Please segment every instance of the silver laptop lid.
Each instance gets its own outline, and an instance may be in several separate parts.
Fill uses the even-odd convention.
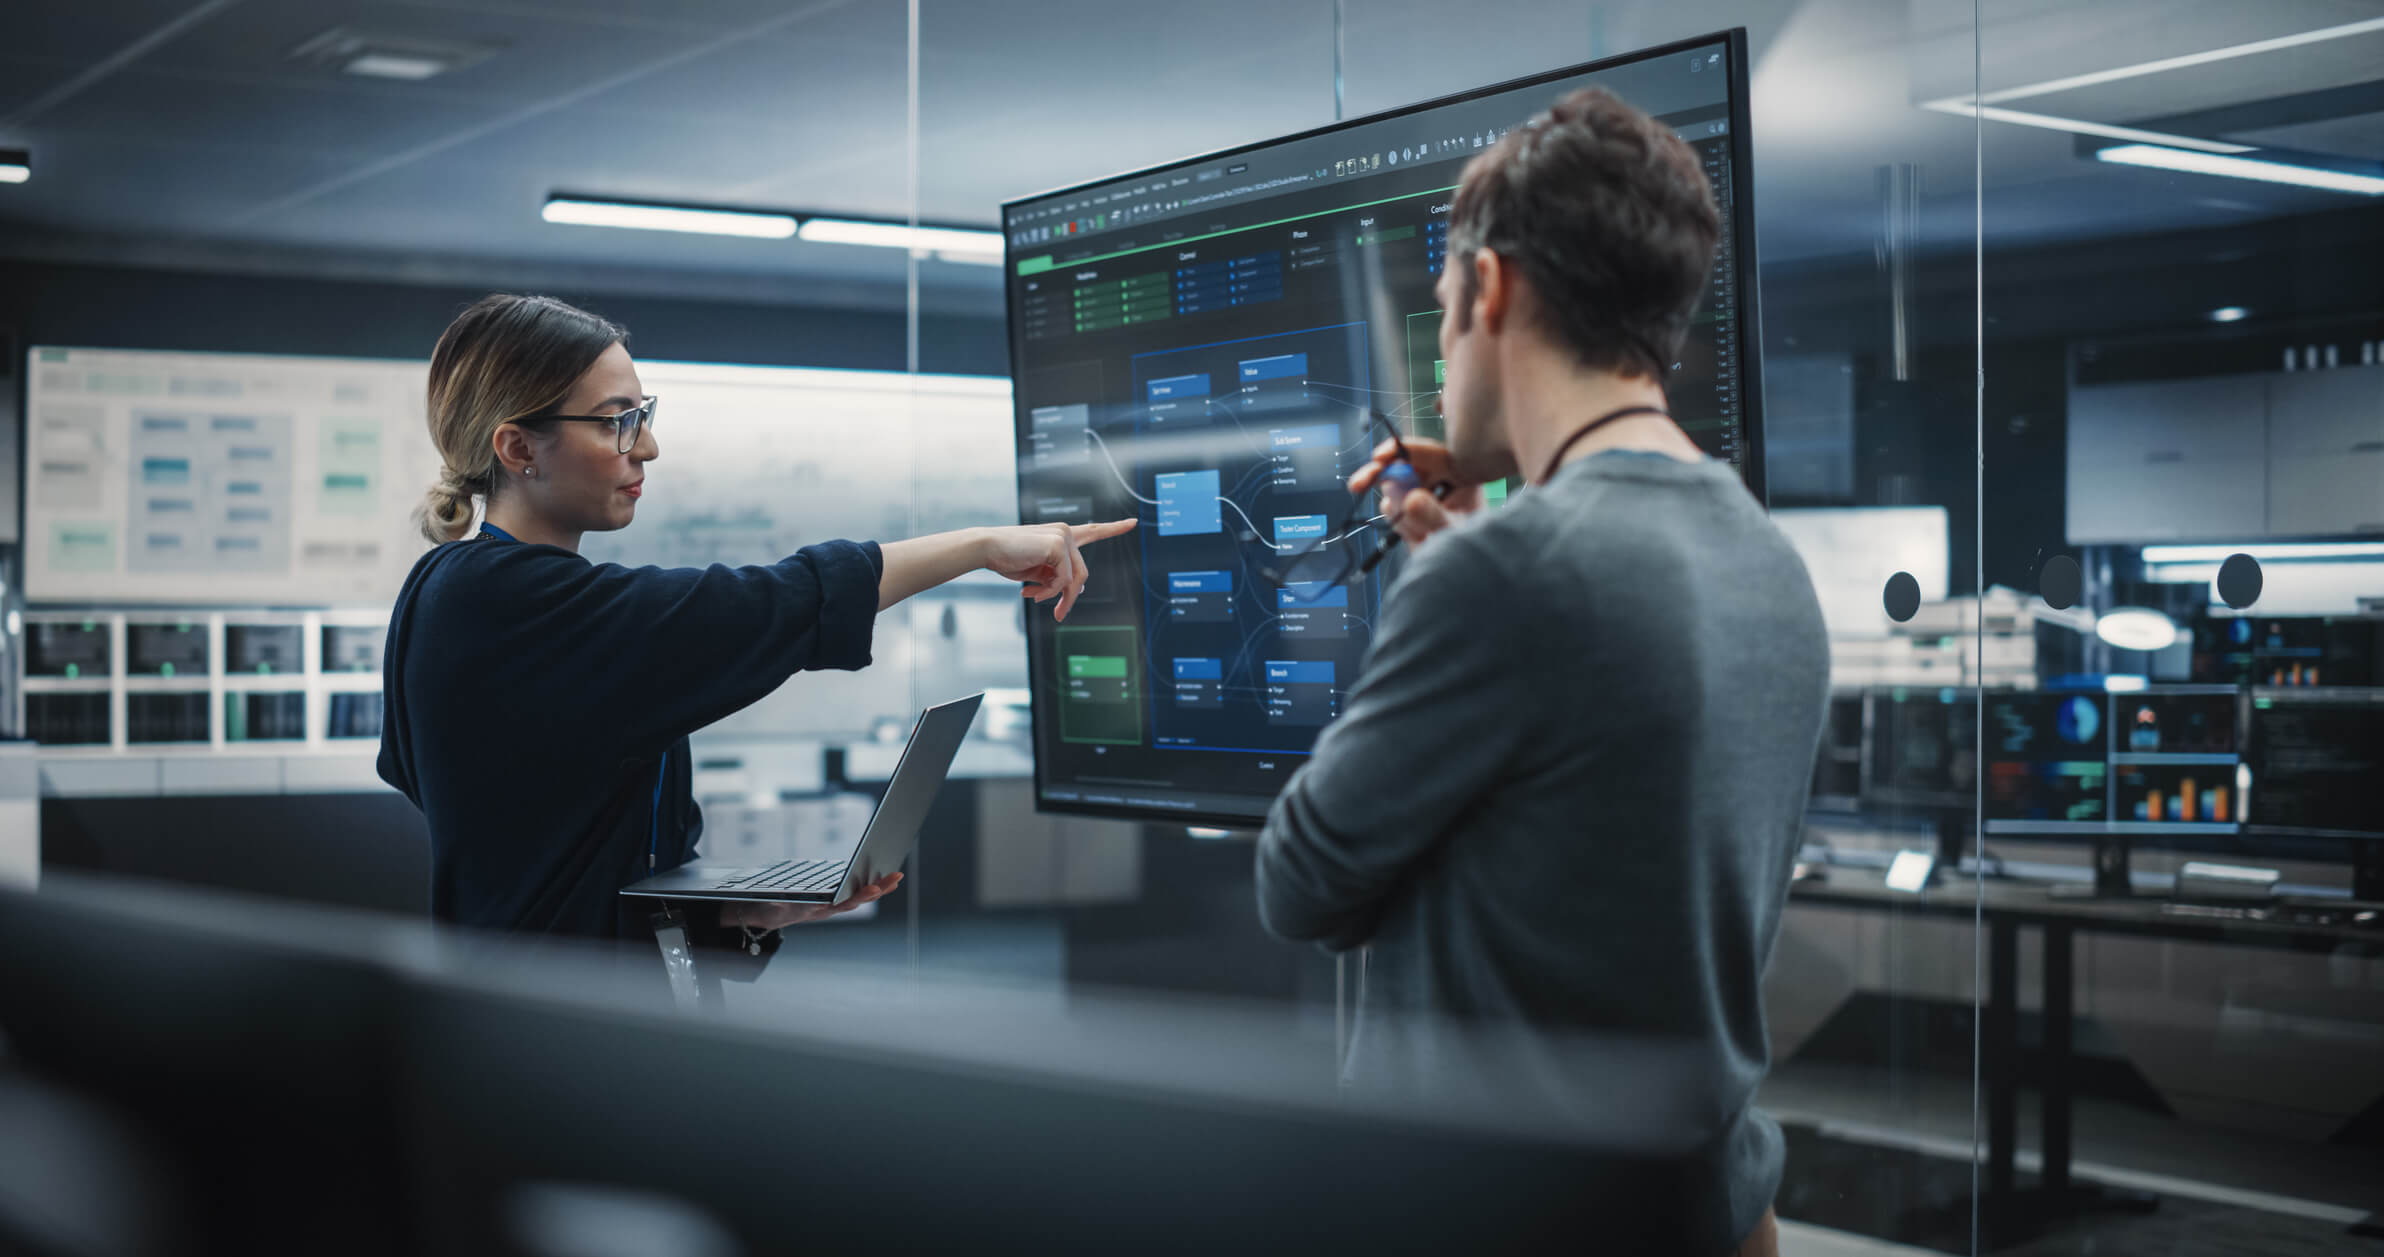
[[[983,698],[982,692],[923,710],[895,766],[883,798],[867,826],[834,899],[841,902],[869,881],[898,869],[911,854],[921,825],[946,779],[951,763],[971,724]]]

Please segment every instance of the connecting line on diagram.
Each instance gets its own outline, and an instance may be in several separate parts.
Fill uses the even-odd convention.
[[[1084,432],[1096,443],[1122,489],[1138,502],[1155,507],[1160,505],[1158,499],[1145,496],[1134,490],[1129,479],[1125,476],[1106,442],[1097,431],[1087,427]],[[1265,541],[1257,525],[1240,505],[1229,498],[1220,496],[1215,500],[1231,508],[1247,525],[1253,538],[1278,553],[1289,553],[1303,549],[1305,543],[1285,544]],[[1335,536],[1313,543],[1309,548],[1318,548],[1337,543],[1384,522],[1388,517],[1376,515]]]

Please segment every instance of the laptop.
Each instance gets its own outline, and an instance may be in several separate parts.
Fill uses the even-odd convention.
[[[899,759],[883,798],[852,852],[834,859],[789,860],[758,868],[693,862],[629,885],[621,894],[654,898],[835,903],[850,897],[861,887],[901,867],[913,850],[917,834],[983,698],[982,693],[924,709]]]

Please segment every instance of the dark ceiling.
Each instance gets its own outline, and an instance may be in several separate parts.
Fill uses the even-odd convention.
[[[568,273],[583,285],[768,300],[881,306],[901,299],[904,263],[893,250],[556,226],[537,216],[550,190],[903,217],[908,208],[906,5],[900,0],[18,0],[0,8],[0,144],[33,151],[35,178],[0,190],[0,255],[477,282]],[[1974,161],[1984,160],[1983,228],[1991,246],[2205,227],[2338,207],[2354,197],[2228,179],[2119,169],[2081,158],[2068,134],[1989,123],[1976,149],[1971,120],[1918,106],[1972,91],[1974,63],[1988,92],[2374,18],[2368,0],[2265,0],[2257,5],[2118,0],[1990,3],[1974,28],[1971,0],[1683,0],[1586,5],[1573,0],[1344,0],[1342,40],[1346,108],[1353,114],[1729,25],[1748,24],[1755,49],[1756,186],[1764,250],[1774,259],[1868,252],[1880,229],[1879,167],[1907,162],[1920,170],[1922,243],[1965,248],[1976,229]],[[991,224],[1002,199],[1331,120],[1335,12],[1331,0],[1207,0],[1191,5],[1045,0],[922,0],[917,200],[924,218]],[[2109,123],[2213,115],[2253,142],[2376,158],[2384,149],[2384,101],[2357,108],[2384,57],[2381,31],[2038,95],[2013,106]],[[291,59],[291,50],[334,27],[481,46],[486,59],[425,82],[372,81]],[[927,260],[920,281],[930,308],[998,310],[999,269]],[[2313,117],[2257,105],[2333,89],[2349,113]]]

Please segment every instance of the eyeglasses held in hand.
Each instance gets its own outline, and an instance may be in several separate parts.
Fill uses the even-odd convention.
[[[1375,547],[1366,545],[1358,536],[1383,521],[1381,516],[1368,517],[1368,510],[1383,483],[1413,483],[1412,471],[1406,480],[1390,473],[1401,468],[1412,468],[1412,459],[1393,420],[1380,409],[1367,407],[1368,420],[1387,434],[1396,455],[1391,468],[1368,491],[1356,494],[1337,527],[1260,569],[1261,576],[1282,588],[1294,602],[1314,603],[1353,579],[1370,574],[1400,541],[1395,532]],[[1435,497],[1446,496],[1446,484],[1432,487]]]

